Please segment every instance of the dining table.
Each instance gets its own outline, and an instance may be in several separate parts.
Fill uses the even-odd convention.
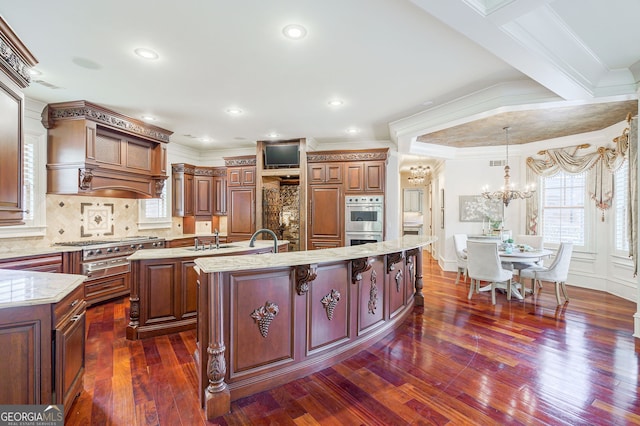
[[[534,265],[539,261],[549,257],[553,254],[553,251],[546,249],[520,250],[516,247],[510,252],[500,249],[498,253],[500,259],[503,264],[510,264],[515,269],[521,270]],[[511,295],[520,300],[524,300],[525,290],[524,283],[512,281],[511,290]],[[507,286],[506,283],[497,283],[495,288],[500,288],[506,290]],[[491,285],[490,285],[479,288],[479,291],[491,291]]]

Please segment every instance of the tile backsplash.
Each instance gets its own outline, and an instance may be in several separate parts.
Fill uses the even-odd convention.
[[[139,200],[131,199],[60,195],[48,194],[46,198],[47,226],[46,235],[42,237],[10,238],[0,239],[0,252],[12,250],[19,246],[23,247],[34,246],[48,246],[55,243],[103,238],[107,239],[145,235],[162,237],[173,236],[182,234],[182,219],[178,217],[172,218],[172,228],[160,229],[140,230],[138,226],[138,214]]]

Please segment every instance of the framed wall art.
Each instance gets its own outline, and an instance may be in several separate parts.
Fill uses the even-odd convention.
[[[462,222],[489,222],[502,221],[503,217],[503,204],[501,200],[489,200],[480,195],[461,195],[459,198],[459,220]]]

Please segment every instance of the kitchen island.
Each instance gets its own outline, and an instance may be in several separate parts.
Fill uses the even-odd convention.
[[[82,380],[84,372],[85,305],[82,284],[86,277],[81,275],[0,269],[0,346],[2,350],[2,360],[0,372],[4,385],[0,387],[0,404],[6,405],[41,404],[64,404],[65,414],[69,412],[73,401],[82,389]]]
[[[227,413],[233,400],[274,387],[332,365],[373,344],[402,322],[415,305],[423,305],[422,282],[422,249],[437,239],[429,236],[406,236],[397,240],[347,247],[256,256],[207,257],[195,259],[196,270],[200,275],[196,361],[198,371],[200,399],[209,420]]]
[[[130,319],[126,329],[126,338],[132,340],[173,333],[195,328],[197,324],[197,309],[198,277],[194,269],[194,260],[199,257],[231,256],[270,253],[274,251],[274,241],[256,240],[253,248],[249,246],[249,241],[240,241],[229,244],[225,243],[216,248],[215,244],[204,238],[200,238],[199,249],[195,250],[196,246],[140,250],[128,257],[131,266]],[[288,241],[278,241],[278,251],[287,251]]]

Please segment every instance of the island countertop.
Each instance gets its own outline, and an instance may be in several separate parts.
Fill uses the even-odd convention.
[[[0,309],[5,308],[43,304],[57,303],[83,283],[86,278],[84,275],[53,273],[0,269]]]
[[[139,250],[127,258],[130,260],[140,260],[159,259],[206,256],[213,257],[222,255],[226,258],[231,257],[228,255],[238,252],[244,252],[251,249],[273,247],[274,243],[272,240],[256,240],[253,248],[249,247],[249,240],[241,241],[229,243],[221,243],[219,249],[213,249],[195,250],[194,247],[184,247],[152,249]],[[288,240],[278,240],[278,246],[288,244]]]
[[[399,239],[353,246],[315,250],[278,253],[268,253],[257,256],[226,256],[222,258],[216,257],[208,257],[196,258],[195,263],[203,273],[249,270],[277,267],[281,267],[321,263],[333,261],[348,260],[371,256],[376,256],[426,246],[437,240],[436,236],[420,236],[410,235],[399,238]]]

